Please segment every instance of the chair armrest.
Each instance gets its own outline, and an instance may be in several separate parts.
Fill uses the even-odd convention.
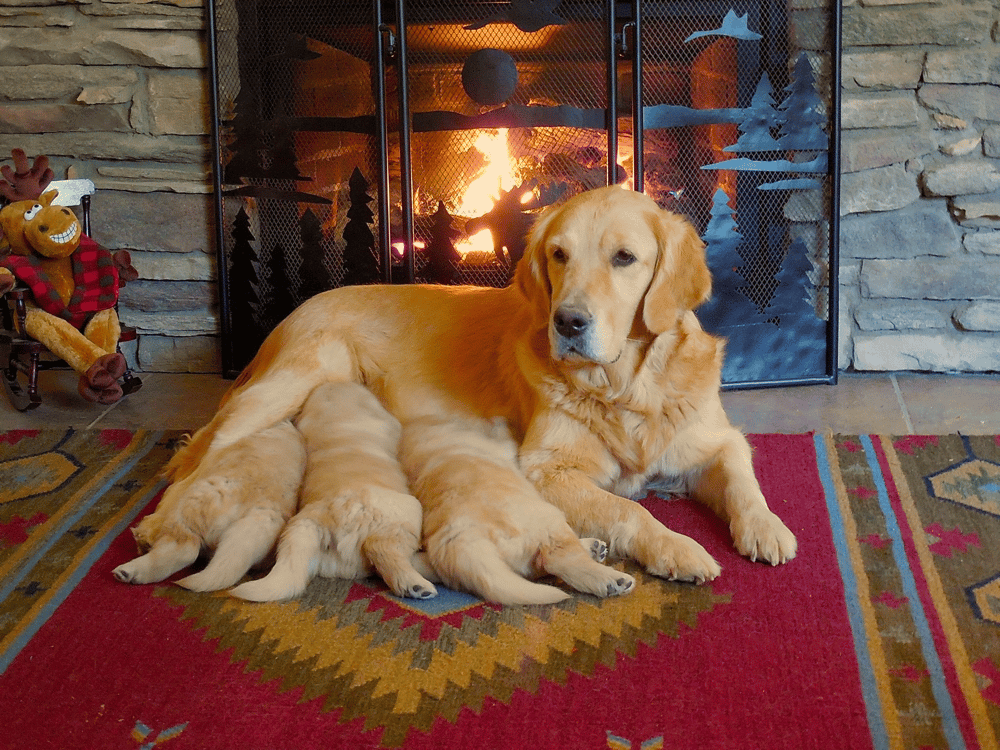
[[[18,285],[7,292],[5,296],[15,301],[22,300],[30,300],[32,297],[32,293],[30,289],[24,286]]]

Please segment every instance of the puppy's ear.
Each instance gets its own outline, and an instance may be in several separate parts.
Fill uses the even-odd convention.
[[[525,252],[515,269],[514,282],[522,294],[532,305],[536,314],[545,320],[549,314],[551,290],[546,267],[545,242],[549,228],[559,209],[550,207],[537,220],[528,234]]]
[[[711,294],[711,276],[706,261],[704,244],[691,224],[684,217],[661,209],[652,218],[653,230],[657,237],[659,249],[657,264],[653,278],[644,300],[643,320],[647,328],[654,333],[661,333],[672,327],[676,321],[679,313],[694,309],[707,300]]]

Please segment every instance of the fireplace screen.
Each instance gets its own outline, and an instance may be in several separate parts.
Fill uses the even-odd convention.
[[[836,375],[836,174],[839,4],[828,0],[628,0],[297,0],[215,0],[212,16],[220,283],[225,369],[232,376],[248,362],[267,333],[298,304],[318,292],[342,285],[380,282],[506,285],[524,250],[525,232],[540,210],[581,191],[610,184],[645,192],[666,208],[687,215],[703,234],[714,279],[714,297],[697,312],[706,328],[729,338],[724,380],[729,386],[832,381]]]

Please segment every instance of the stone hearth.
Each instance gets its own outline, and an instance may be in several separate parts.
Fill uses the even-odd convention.
[[[885,3],[881,1],[845,4],[843,31],[841,254],[841,367],[870,370],[1000,371],[1000,52],[998,29],[999,6],[994,2]]]
[[[864,370],[1000,371],[1000,7],[988,0],[925,2],[870,0],[844,4],[843,48],[840,367]],[[13,146],[50,155],[59,177],[88,176],[97,183],[95,238],[112,248],[129,248],[142,278],[124,290],[121,315],[143,333],[135,356],[140,370],[219,372],[218,320],[211,192],[204,3],[200,0],[137,2],[15,0],[0,8],[0,121],[4,154]],[[809,14],[809,0],[790,0],[802,17]]]

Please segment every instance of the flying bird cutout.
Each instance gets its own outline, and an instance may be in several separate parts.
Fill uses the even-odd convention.
[[[532,33],[550,25],[563,25],[567,22],[553,11],[559,4],[560,0],[510,0],[507,8],[495,15],[482,21],[465,26],[465,30],[477,30],[494,23],[510,23],[526,33]]]

